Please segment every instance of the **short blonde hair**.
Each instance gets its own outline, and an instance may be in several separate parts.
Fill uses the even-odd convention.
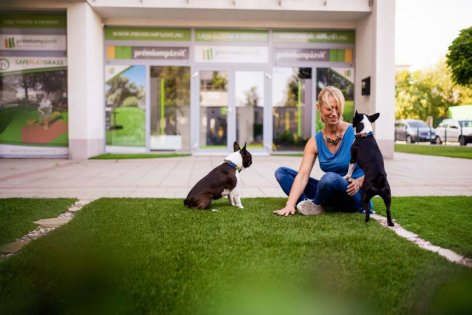
[[[344,111],[345,99],[342,92],[337,88],[332,86],[327,86],[322,89],[318,95],[318,101],[317,105],[318,109],[320,109],[322,105],[323,107],[328,109],[332,109],[332,107],[330,103],[329,102],[329,98],[330,96],[334,98],[335,99],[338,106],[338,113],[339,117],[342,117]]]

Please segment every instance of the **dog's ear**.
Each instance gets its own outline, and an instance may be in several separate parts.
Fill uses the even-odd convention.
[[[369,121],[372,123],[377,120],[380,115],[380,113],[375,113],[375,114],[368,116]]]
[[[234,152],[241,150],[240,146],[236,140],[233,145]]]
[[[246,150],[246,143],[247,145],[246,141],[242,149],[240,150],[244,150],[242,151]]]

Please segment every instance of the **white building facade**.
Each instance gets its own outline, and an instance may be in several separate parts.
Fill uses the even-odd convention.
[[[381,112],[375,127],[376,138],[385,158],[392,158],[394,143],[394,44],[395,0],[174,0],[99,0],[71,1],[15,1],[0,4],[0,34],[3,43],[0,49],[0,73],[2,82],[0,98],[0,157],[67,157],[78,160],[109,152],[177,152],[197,154],[228,153],[235,140],[248,144],[252,152],[263,154],[303,151],[304,142],[322,127],[315,111],[316,95],[325,85],[334,85],[342,90],[346,98],[345,120],[350,120],[354,110],[368,113]]]

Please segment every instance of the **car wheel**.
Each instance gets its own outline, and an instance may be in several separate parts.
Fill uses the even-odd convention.
[[[439,145],[442,144],[441,138],[438,136],[436,136],[435,141],[435,143]]]
[[[462,136],[459,138],[459,142],[461,146],[463,146],[467,145],[467,142],[464,136]]]
[[[414,142],[411,136],[409,135],[407,135],[406,138],[406,143],[410,144],[414,143]]]

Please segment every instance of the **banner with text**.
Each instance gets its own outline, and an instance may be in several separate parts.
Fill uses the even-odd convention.
[[[189,41],[191,38],[191,34],[190,29],[172,29],[158,28],[136,27],[111,27],[107,26],[105,29],[105,40],[128,40],[151,41]]]
[[[118,46],[107,46],[107,60],[120,59],[144,59],[167,60],[189,60],[189,47],[140,47]]]
[[[272,38],[274,42],[304,43],[328,43],[351,44],[355,43],[355,31],[273,31]]]
[[[66,35],[28,35],[4,34],[0,34],[0,50],[8,50],[10,51],[15,50],[38,51],[66,51]]]
[[[315,49],[281,48],[279,49],[274,49],[274,60],[277,62],[303,62],[310,61],[339,62],[352,63],[352,49]]]
[[[269,58],[268,47],[262,46],[195,46],[195,61],[205,63],[267,63]]]

